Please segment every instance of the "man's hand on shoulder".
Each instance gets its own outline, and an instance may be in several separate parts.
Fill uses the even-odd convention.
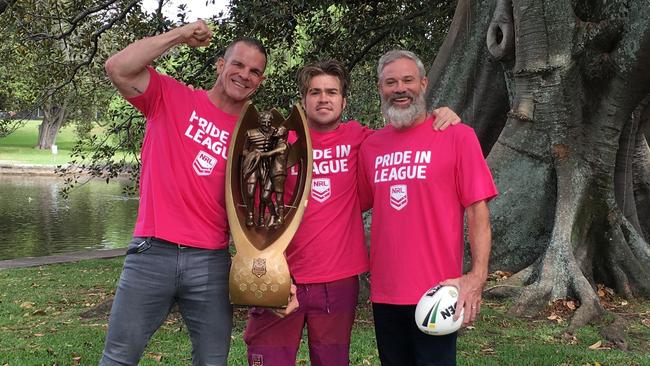
[[[455,125],[461,122],[460,117],[451,109],[447,107],[441,107],[434,110],[433,109],[433,113],[436,117],[433,127],[434,131],[442,131],[451,125]]]

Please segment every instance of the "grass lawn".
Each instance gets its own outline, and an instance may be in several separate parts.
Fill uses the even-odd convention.
[[[38,150],[34,148],[38,139],[38,128],[42,121],[39,120],[29,120],[20,128],[8,136],[4,137],[0,137],[0,162],[5,162],[21,164],[48,165],[61,165],[69,163],[72,159],[70,155],[73,148],[77,140],[75,125],[69,125],[62,128],[59,132],[56,139],[55,145],[57,145],[58,151],[57,155],[52,154],[51,150]],[[100,127],[96,127],[95,133],[101,133]]]
[[[0,335],[0,365],[96,365],[100,357],[107,325],[107,311],[89,311],[112,296],[121,268],[123,257],[109,260],[93,260],[76,263],[0,271]],[[486,301],[479,320],[474,328],[461,331],[458,347],[458,364],[464,365],[650,365],[650,302],[627,302],[614,298],[609,301],[610,309],[626,319],[628,351],[620,351],[602,339],[596,326],[587,326],[572,336],[565,336],[567,314],[557,314],[548,318],[548,313],[529,319],[512,318],[506,315],[508,303]],[[145,352],[141,365],[190,365],[191,347],[184,326],[178,315],[172,314],[153,338]],[[369,306],[362,303],[359,307],[351,348],[351,365],[379,365]],[[246,359],[242,333],[245,322],[245,311],[236,310],[229,365],[245,365]],[[308,356],[303,345],[299,355],[298,365],[309,365]]]
[[[50,150],[38,150],[33,147],[37,144],[38,136],[38,127],[42,121],[39,120],[29,120],[20,128],[8,136],[4,137],[0,137],[0,161],[6,161],[24,164],[53,165],[66,164],[71,160],[70,153],[77,139],[74,126],[66,126],[60,130],[56,140],[56,144],[58,148],[58,154],[54,155]]]

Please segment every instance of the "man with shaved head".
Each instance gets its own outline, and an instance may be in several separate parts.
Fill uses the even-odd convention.
[[[110,315],[107,335],[101,365],[137,365],[149,339],[165,320],[172,306],[177,304],[191,338],[193,365],[226,365],[231,336],[232,312],[228,292],[228,281],[231,259],[228,250],[229,235],[225,202],[225,176],[227,147],[242,107],[262,82],[267,59],[264,47],[254,38],[241,38],[231,43],[216,63],[217,79],[211,90],[195,90],[168,76],[159,73],[149,65],[169,49],[182,44],[192,47],[208,46],[212,33],[202,19],[159,35],[139,40],[111,57],[106,63],[107,74],[118,91],[146,117],[146,130],[141,152],[140,201],[133,239],[129,246]]]

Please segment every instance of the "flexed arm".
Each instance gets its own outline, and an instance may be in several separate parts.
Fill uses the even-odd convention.
[[[203,19],[191,23],[159,35],[138,40],[112,56],[106,62],[105,67],[108,77],[123,96],[129,98],[142,94],[148,86],[150,76],[146,68],[155,59],[174,46],[184,43],[191,47],[207,46],[210,42],[212,34]]]

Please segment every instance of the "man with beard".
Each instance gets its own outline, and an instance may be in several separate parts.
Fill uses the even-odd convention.
[[[468,125],[458,124],[436,134],[427,133],[434,117],[427,114],[424,99],[427,80],[422,62],[412,51],[392,50],[380,57],[377,73],[383,113],[388,125],[365,140],[359,151],[359,191],[362,208],[373,208],[370,251],[371,297],[378,349],[382,365],[455,365],[456,333],[443,336],[431,336],[420,332],[414,321],[415,307],[423,293],[433,285],[440,283],[456,286],[460,292],[455,319],[464,310],[464,325],[474,322],[480,309],[481,293],[486,279],[491,241],[491,233],[487,201],[496,196],[497,192],[474,131]],[[464,240],[463,222],[466,211],[472,262],[471,272],[462,274]]]
[[[314,160],[311,195],[301,224],[286,252],[290,271],[296,283],[299,306],[297,311],[281,319],[271,311],[257,308],[251,310],[244,338],[248,346],[248,360],[251,365],[270,365],[277,366],[294,365],[304,326],[308,329],[310,360],[313,366],[325,365],[330,366],[349,365],[349,346],[359,289],[358,275],[368,270],[368,261],[357,187],[357,161],[360,144],[374,131],[354,121],[342,122],[341,117],[346,104],[349,81],[348,72],[340,62],[330,60],[307,65],[298,74],[298,83],[312,142]],[[459,123],[458,116],[447,107],[434,111],[439,116],[433,129],[444,129],[451,123]],[[296,173],[290,171],[287,181],[288,189],[295,185]],[[432,135],[440,133],[431,131],[433,125],[429,123],[426,133]]]

